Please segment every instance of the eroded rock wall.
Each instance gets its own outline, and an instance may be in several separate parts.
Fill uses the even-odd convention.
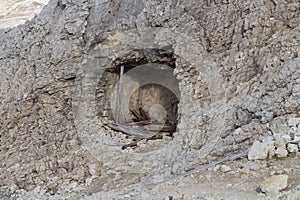
[[[99,179],[102,186],[98,190],[122,187],[136,182],[152,169],[170,167],[165,173],[179,173],[187,167],[206,157],[220,156],[247,149],[252,142],[265,135],[273,135],[281,125],[287,123],[289,117],[299,118],[300,61],[298,57],[300,49],[300,2],[284,0],[214,1],[184,1],[94,0],[52,0],[37,18],[15,29],[0,30],[0,87],[1,181],[1,186],[13,184],[30,191],[37,185],[43,185],[50,193],[55,193],[59,187],[72,181],[82,182],[93,173],[90,167],[96,165],[98,170],[103,172]],[[148,49],[166,50],[176,58],[175,75],[179,82],[180,94],[178,131],[172,140],[167,139],[151,142],[141,145],[141,149],[123,151],[113,144],[130,141],[120,134],[104,128],[101,119],[97,118],[93,105],[97,104],[95,94],[98,81],[106,69],[112,67],[120,60],[153,60],[136,52]],[[157,56],[155,62],[163,57]]]

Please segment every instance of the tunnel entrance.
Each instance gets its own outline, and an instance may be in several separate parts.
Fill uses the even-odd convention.
[[[171,135],[176,131],[178,119],[178,105],[180,97],[178,82],[174,75],[174,61],[171,57],[164,58],[162,62],[142,62],[128,63],[124,62],[112,68],[107,69],[104,74],[97,89],[97,100],[99,113],[98,114],[101,119],[105,119],[109,123],[114,123],[113,129],[123,132],[125,131],[134,132],[138,129],[138,134],[141,134],[145,136],[163,132]],[[162,60],[161,56],[158,60]]]

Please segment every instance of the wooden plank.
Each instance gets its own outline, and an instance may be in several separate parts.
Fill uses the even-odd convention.
[[[126,123],[126,125],[131,126],[141,126],[144,125],[142,126],[149,125],[151,124],[151,121],[150,120],[146,120],[144,121],[140,121],[134,122]]]
[[[132,147],[130,148],[135,149],[137,146],[137,142],[131,142],[133,143],[126,144],[121,147],[122,150],[127,149],[125,148]]]
[[[143,120],[149,120],[149,118],[145,111],[144,112],[143,108],[140,107],[139,110],[141,117],[142,115]]]
[[[133,114],[137,121],[143,121],[143,117],[136,111],[132,109],[130,109],[131,113]]]
[[[120,74],[118,86],[118,90],[116,102],[116,109],[115,118],[117,123],[120,123],[121,102],[122,86],[124,70],[124,66],[121,66],[120,70]]]
[[[116,124],[108,124],[108,128],[109,127],[117,131],[123,132],[123,133],[128,135],[131,136],[135,137],[137,139],[145,139],[153,137],[155,134],[156,133],[152,133],[144,131],[143,131],[136,129],[133,128],[128,126]]]
[[[147,131],[156,132],[174,132],[176,131],[176,127],[172,125],[168,125],[166,124],[162,126],[163,125],[151,124],[149,125],[147,125],[143,126],[143,130]]]

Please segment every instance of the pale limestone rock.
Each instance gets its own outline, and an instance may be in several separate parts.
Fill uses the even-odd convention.
[[[265,180],[260,183],[260,187],[262,191],[266,193],[267,196],[272,197],[276,197],[279,193],[279,191],[286,188],[288,184],[288,175],[274,175]]]
[[[249,151],[248,155],[248,159],[250,160],[265,159],[267,158],[268,154],[270,148],[265,144],[258,141],[256,141],[252,146]]]
[[[214,173],[215,172],[219,171],[221,166],[220,165],[216,165],[213,169]]]
[[[33,193],[37,195],[38,194],[40,193],[42,188],[40,187],[42,186],[38,186],[33,189]]]
[[[300,142],[300,137],[295,135],[293,139],[294,140],[288,141],[291,143],[296,143]]]
[[[296,186],[295,188],[288,191],[282,192],[282,194],[280,194],[279,199],[295,200],[299,200],[300,198],[300,185]]]
[[[279,138],[278,137],[275,141],[275,147],[278,148],[285,148],[286,146],[286,145],[283,139]]]
[[[288,153],[288,151],[284,148],[280,148],[282,147],[276,149],[275,154],[276,155],[281,158],[286,157],[287,157]]]
[[[291,140],[291,135],[289,134],[285,134],[281,136],[282,139],[285,145],[286,144]]]
[[[274,146],[275,142],[274,141],[274,137],[272,136],[267,136],[262,138],[262,143],[263,143],[269,146]]]
[[[300,123],[300,118],[289,118],[288,123],[289,126],[292,127],[297,127]]]
[[[230,167],[226,165],[221,165],[220,167],[220,171],[224,173],[228,172],[232,170],[231,167]]]
[[[297,144],[293,144],[289,143],[287,146],[287,148],[288,152],[293,153],[297,152],[298,150],[298,145]]]
[[[298,126],[297,131],[296,129],[295,135],[300,136],[300,126]]]
[[[99,171],[100,173],[100,166],[98,164],[92,163],[94,164],[90,164],[88,165],[89,173],[90,175],[95,176],[99,176],[100,175]]]
[[[73,175],[73,179],[80,181],[82,181],[85,177],[85,169],[82,167],[75,169],[75,174]]]

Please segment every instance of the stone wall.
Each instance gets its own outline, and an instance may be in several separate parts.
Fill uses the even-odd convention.
[[[0,30],[0,128],[1,142],[0,165],[1,175],[0,182],[2,186],[12,185],[29,190],[40,184],[50,193],[55,193],[62,186],[74,181],[81,183],[91,176],[99,176],[98,182],[101,186],[98,191],[121,187],[137,182],[146,173],[158,168],[164,168],[162,178],[165,174],[182,172],[185,168],[204,158],[211,158],[245,150],[256,140],[283,130],[279,128],[286,123],[290,117],[299,118],[300,76],[299,66],[300,36],[300,2],[285,0],[249,0],[243,1],[221,0],[207,1],[185,0],[181,1],[171,0],[164,1],[118,0],[51,0],[39,16],[17,28]],[[135,150],[129,149],[122,150],[118,145],[126,144],[132,141],[121,133],[115,132],[105,127],[97,112],[97,87],[107,69],[127,62],[165,62],[164,54],[173,55],[175,62],[175,75],[179,83],[180,96],[178,129],[172,138],[165,137],[155,141],[141,142]],[[158,52],[157,56],[147,56],[153,54],[141,53],[154,50]]]

